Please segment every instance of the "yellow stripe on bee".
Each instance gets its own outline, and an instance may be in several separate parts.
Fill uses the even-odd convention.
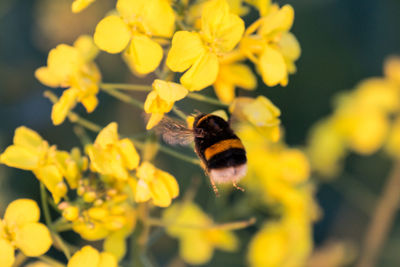
[[[213,114],[208,114],[204,116],[199,119],[196,124],[196,127],[204,120],[212,115]]]
[[[244,149],[244,147],[242,143],[239,139],[226,139],[212,145],[205,150],[204,155],[206,159],[207,160],[208,160],[217,154],[232,148],[235,148]]]

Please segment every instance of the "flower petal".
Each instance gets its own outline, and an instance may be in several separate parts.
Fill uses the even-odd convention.
[[[34,76],[35,74],[36,79],[37,79],[43,84],[47,86],[55,88],[61,85],[62,80],[59,80],[58,77],[54,76],[52,72],[50,71],[48,67],[41,67],[36,70]]]
[[[100,255],[98,251],[90,246],[85,246],[80,250],[73,255],[69,261],[67,267],[98,267],[99,265],[100,259]]]
[[[38,221],[40,217],[40,211],[38,206],[36,202],[30,199],[17,199],[9,204],[4,215],[4,219],[7,225],[15,225],[19,226],[21,225]]]
[[[124,161],[124,165],[125,165],[127,169],[132,170],[138,167],[139,161],[140,160],[139,155],[134,146],[134,145],[130,139],[126,138],[121,140],[120,140],[117,145],[122,156]]]
[[[98,135],[95,140],[95,144],[96,144],[103,148],[108,147],[106,146],[114,144],[118,142],[118,124],[115,122],[110,122],[106,127],[102,129]]]
[[[202,55],[205,50],[200,36],[198,33],[185,31],[178,31],[173,36],[171,48],[168,54],[166,64],[172,71],[177,72],[183,72],[196,62],[197,59]]]
[[[72,4],[72,12],[74,13],[78,13],[83,10],[93,2],[96,0],[75,0]]]
[[[29,223],[22,226],[16,233],[15,241],[18,248],[27,256],[34,257],[42,255],[47,252],[52,244],[52,239],[50,233],[48,229],[44,224],[38,223]]]
[[[77,49],[71,46],[63,44],[60,44],[55,48],[50,51],[48,57],[47,62],[48,68],[52,75],[54,75],[54,80],[60,81],[60,84],[66,83],[70,77],[78,71],[82,63]]]
[[[14,250],[13,246],[7,241],[4,239],[0,239],[0,261],[3,267],[11,267],[15,261]]]
[[[92,61],[97,55],[99,51],[99,50],[95,44],[93,39],[91,36],[87,35],[82,35],[78,37],[78,38],[74,43],[74,47],[77,48],[81,55],[84,59],[87,62]],[[88,1],[92,1],[94,0],[90,0]]]
[[[13,140],[13,141],[15,145],[24,147],[28,149],[36,150],[37,149],[43,144],[43,140],[41,136],[36,132],[24,126],[23,126],[16,128]]]
[[[182,84],[186,88],[190,91],[197,91],[203,89],[208,86],[214,83],[217,77],[219,68],[218,58],[214,53],[206,52],[199,58],[197,60],[189,70],[182,76],[180,80]]]
[[[106,51],[109,53],[119,53],[128,45],[131,35],[130,31],[128,27],[120,17],[114,16],[108,16],[100,21],[97,25],[94,36],[94,41],[98,47],[102,50]]]
[[[52,109],[51,118],[54,125],[58,125],[62,123],[63,123],[69,112],[71,110],[76,106],[77,100],[78,91],[74,88],[70,88],[70,89],[65,90],[59,100],[59,101],[54,104]]]
[[[162,119],[164,115],[164,113],[152,113],[149,120],[148,121],[146,125],[146,130],[150,130],[151,129],[159,123]]]
[[[284,6],[274,12],[272,12],[263,18],[263,21],[261,26],[259,30],[259,33],[264,36],[267,35],[277,33],[277,32],[288,31],[292,26],[294,18],[294,10],[292,6],[288,5],[284,5]]]
[[[166,37],[171,37],[173,34],[175,26],[175,17],[173,9],[171,8],[170,1],[164,0],[147,0],[146,7],[146,12],[144,12],[144,22],[150,31],[151,35],[155,36]],[[162,21],[162,23],[159,22]]]
[[[110,253],[105,252],[101,252],[103,253],[100,253],[100,263],[99,261],[98,267],[117,267],[118,265],[118,263],[115,257],[115,256]]]
[[[38,167],[40,158],[38,154],[32,151],[22,147],[13,145],[7,148],[0,156],[0,162],[8,166],[25,170],[32,170]]]
[[[165,100],[167,102],[174,102],[182,99],[188,94],[188,90],[186,88],[179,84],[173,82],[169,82],[157,79],[155,79],[152,85],[156,92],[157,92],[161,99]]]
[[[285,81],[287,77],[287,71],[286,64],[282,55],[278,50],[268,45],[266,45],[260,57],[259,63],[259,67],[264,83],[269,86],[274,86]]]
[[[135,72],[142,74],[147,74],[153,71],[157,68],[161,61],[163,56],[163,51],[161,46],[156,42],[151,39],[145,35],[141,34],[135,34],[132,38],[131,44],[124,54],[124,58],[130,68]]]

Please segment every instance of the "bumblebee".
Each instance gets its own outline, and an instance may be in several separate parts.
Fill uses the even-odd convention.
[[[232,183],[234,187],[243,191],[237,184],[240,179],[246,175],[247,169],[247,161],[245,149],[241,141],[235,134],[227,121],[217,115],[209,114],[200,114],[195,117],[192,129],[187,129],[184,125],[166,120],[161,124],[163,129],[161,131],[164,141],[170,144],[181,144],[185,145],[194,141],[195,151],[201,161],[202,166],[209,178],[214,191],[218,195],[218,190],[216,184],[227,183]]]

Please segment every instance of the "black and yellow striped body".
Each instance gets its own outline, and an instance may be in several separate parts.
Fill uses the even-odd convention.
[[[245,164],[247,160],[246,157],[246,152],[242,143],[238,137],[234,133],[227,122],[222,118],[212,114],[201,114],[196,117],[193,125],[193,129],[195,136],[195,149],[203,164],[207,172],[213,169],[219,169],[239,166]]]

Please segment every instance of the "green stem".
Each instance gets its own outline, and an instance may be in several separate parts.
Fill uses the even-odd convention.
[[[117,99],[121,100],[121,101],[131,105],[137,107],[141,109],[144,109],[144,104],[130,96],[117,90],[102,90],[106,93],[116,98]]]
[[[173,112],[178,116],[185,121],[186,121],[187,116],[184,114],[186,113],[184,113],[175,106],[173,106],[172,109]]]
[[[45,186],[41,181],[40,183],[40,187],[41,203],[44,214],[45,221],[47,226],[53,231],[53,226],[52,224],[50,212],[47,200],[47,194]]]
[[[141,91],[148,92],[152,90],[152,86],[148,85],[131,84],[119,83],[102,83],[99,85],[101,89],[106,90],[114,90],[118,89],[136,91]]]
[[[182,228],[189,228],[194,229],[209,230],[213,229],[224,230],[235,230],[242,229],[254,224],[257,220],[253,217],[251,218],[243,221],[231,222],[220,224],[203,225],[189,224],[178,224],[174,222],[164,222],[161,220],[154,218],[148,218],[148,223],[151,225],[164,227],[168,227],[172,226]]]
[[[192,99],[207,103],[215,105],[224,107],[228,107],[229,105],[223,103],[216,99],[206,96],[205,96],[201,94],[190,92],[187,97]]]
[[[56,267],[65,267],[67,266],[54,259],[44,255],[37,257],[44,262],[49,263],[51,266]]]
[[[200,162],[198,159],[187,156],[176,151],[160,144],[159,149],[159,150],[176,158],[190,163],[195,165],[199,165],[200,167]]]
[[[13,264],[12,267],[17,267],[22,266],[22,264],[29,258],[22,253],[23,252],[18,252],[17,256],[16,256]]]

